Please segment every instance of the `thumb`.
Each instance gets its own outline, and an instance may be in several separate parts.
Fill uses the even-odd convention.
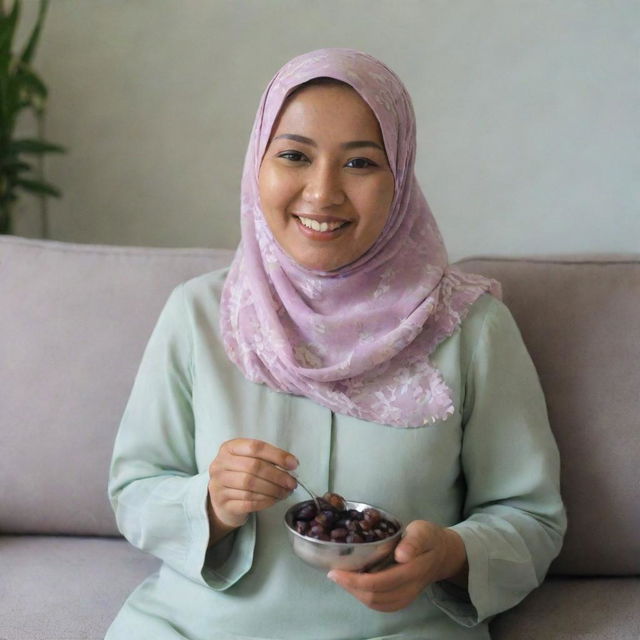
[[[407,525],[404,536],[397,545],[394,555],[395,561],[401,564],[406,563],[416,558],[416,557],[429,550],[430,546],[430,523],[423,521],[413,521]]]

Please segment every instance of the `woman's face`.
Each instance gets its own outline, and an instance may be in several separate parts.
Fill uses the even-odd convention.
[[[268,225],[276,240],[288,255],[301,265],[315,270],[332,271],[353,262],[371,247],[381,232],[388,217],[394,193],[394,178],[388,163],[379,124],[371,109],[353,89],[346,85],[310,85],[298,91],[286,102],[277,119],[259,171],[259,191],[262,208]]]

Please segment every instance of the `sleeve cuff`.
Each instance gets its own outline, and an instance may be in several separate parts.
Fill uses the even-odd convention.
[[[465,546],[468,562],[468,586],[466,590],[452,583],[444,581],[430,585],[427,590],[428,595],[434,604],[460,625],[467,627],[473,627],[491,615],[491,609],[490,604],[487,600],[490,592],[488,581],[489,571],[489,560],[486,549],[474,531],[473,527],[464,522],[449,527],[461,536]]]
[[[189,522],[191,542],[187,551],[185,573],[193,579],[215,590],[222,591],[233,585],[249,571],[253,562],[256,528],[255,515],[251,514],[245,525],[226,537],[213,547],[209,548],[210,529],[207,511],[208,488],[209,476],[207,470],[191,478],[191,483],[185,503],[185,510]]]
[[[431,602],[445,613],[457,623],[465,627],[472,627],[478,624],[479,620],[477,612],[470,599],[468,591],[457,585],[446,581],[430,584],[426,591]]]

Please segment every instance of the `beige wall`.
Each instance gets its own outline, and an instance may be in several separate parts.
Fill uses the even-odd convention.
[[[53,0],[36,63],[51,90],[47,136],[69,147],[68,155],[46,161],[47,177],[65,191],[63,200],[50,202],[51,238],[66,241],[131,245],[234,247],[239,237],[238,204],[239,177],[249,131],[260,94],[275,70],[291,56],[322,46],[348,46],[369,51],[398,71],[412,93],[418,120],[418,175],[454,259],[477,253],[640,252],[639,37],[640,1],[624,0]],[[24,200],[17,232],[24,235],[39,235],[38,203]],[[34,13],[36,1],[27,0],[25,19]]]

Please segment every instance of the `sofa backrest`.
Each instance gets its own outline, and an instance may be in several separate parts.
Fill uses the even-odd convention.
[[[0,532],[94,535],[119,535],[105,490],[114,438],[146,343],[160,311],[173,287],[189,278],[229,264],[231,251],[199,249],[164,249],[83,245],[9,237],[0,237],[0,452]],[[562,455],[562,489],[568,512],[569,528],[563,549],[551,572],[566,574],[640,574],[640,417],[640,258],[595,258],[528,259],[480,258],[461,261],[460,268],[497,278],[503,285],[504,299],[514,315],[537,368],[546,396],[551,422]]]
[[[0,452],[0,532],[99,535],[119,535],[105,489],[115,435],[148,337],[171,290],[183,280],[228,265],[233,252],[222,250],[142,248],[83,245],[0,236]]]
[[[562,468],[561,482],[569,523],[563,549],[551,568],[551,573],[594,575],[640,575],[640,257],[609,256],[568,258],[471,258],[458,263],[462,269],[497,278],[503,284],[504,301],[513,313],[535,364],[545,393],[551,424],[560,449]]]

